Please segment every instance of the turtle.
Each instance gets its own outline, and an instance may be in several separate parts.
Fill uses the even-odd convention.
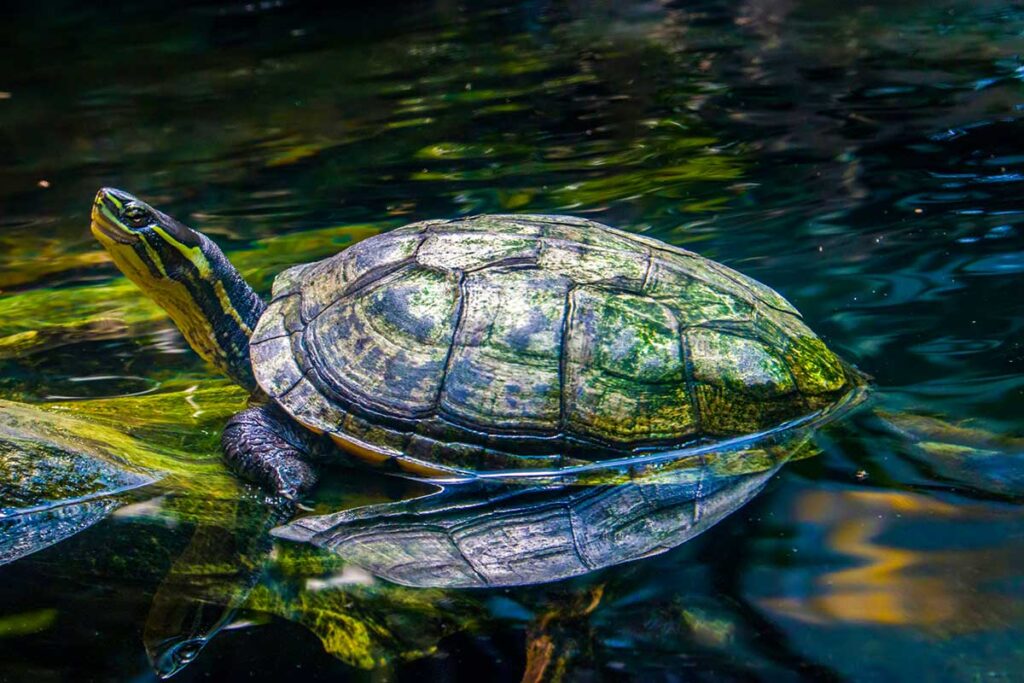
[[[230,418],[221,436],[225,461],[239,476],[286,500],[296,501],[313,489],[321,462],[354,457],[397,475],[453,482],[494,478],[512,479],[622,466],[756,438],[835,415],[867,386],[867,377],[828,348],[787,300],[765,284],[694,252],[583,218],[540,214],[476,215],[416,222],[366,239],[324,260],[292,266],[276,276],[268,303],[258,295],[210,238],[125,191],[106,187],[97,192],[91,211],[91,231],[126,276],[166,310],[194,351],[252,394],[249,407]]]

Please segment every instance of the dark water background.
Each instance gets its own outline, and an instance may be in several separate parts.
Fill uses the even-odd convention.
[[[496,211],[572,213],[683,245],[766,282],[793,302],[830,346],[876,379],[871,405],[820,435],[821,455],[787,465],[758,498],[698,539],[666,554],[551,586],[420,597],[433,606],[454,599],[462,612],[456,627],[433,618],[414,628],[433,651],[362,670],[333,657],[294,618],[248,616],[251,626],[223,631],[177,679],[519,680],[530,622],[550,599],[603,587],[603,599],[588,619],[590,649],[570,675],[573,680],[1022,680],[1024,665],[1024,368],[1024,6],[1010,2],[675,2],[365,3],[345,9],[278,0],[250,3],[13,3],[0,13],[0,335],[0,396],[32,403],[201,387],[210,373],[165,320],[145,312],[111,327],[101,323],[125,308],[119,275],[88,234],[88,207],[98,186],[124,187],[212,236],[229,252],[244,252],[263,289],[283,266],[327,255],[356,239],[414,220]],[[144,514],[114,516],[64,543],[0,569],[0,680],[151,680],[142,629],[164,575],[188,545],[195,524],[166,513],[158,525]],[[180,425],[137,432],[183,448],[211,449],[222,414],[195,429],[185,412]],[[374,475],[353,475],[336,486],[368,501],[402,497],[409,487]],[[885,430],[877,411],[942,417],[908,437]],[[980,445],[963,428],[999,435]],[[373,609],[389,614],[386,591]]]

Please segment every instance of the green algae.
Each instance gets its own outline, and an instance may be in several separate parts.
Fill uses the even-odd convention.
[[[58,610],[54,608],[48,608],[17,614],[12,614],[0,616],[0,639],[14,637],[36,633],[46,630],[51,627],[58,617]]]
[[[137,486],[163,479],[162,485],[216,498],[238,497],[241,488],[236,478],[229,474],[220,459],[218,434],[226,418],[244,406],[245,398],[243,391],[219,379],[203,383],[171,382],[156,393],[137,396],[31,405],[0,400],[0,434],[9,444],[3,470],[3,482],[10,495],[23,497],[23,505],[80,497],[108,490],[121,490],[133,483]],[[17,453],[27,457],[14,458]]]
[[[786,352],[786,358],[800,391],[811,394],[819,394],[837,391],[845,386],[850,380],[843,362],[818,338],[813,336],[800,336],[792,342]]]
[[[320,582],[312,581],[318,589],[293,592],[286,583],[260,585],[253,590],[246,604],[246,608],[279,616],[304,626],[320,639],[325,651],[350,665],[365,669],[381,668],[394,661],[420,658],[432,654],[441,638],[458,631],[472,628],[480,616],[480,605],[471,598],[462,598],[440,590],[416,590],[378,583],[357,571],[348,573],[349,584],[345,583],[346,574],[340,574],[338,583],[331,585],[330,577]]]
[[[167,314],[125,278],[119,277],[103,283],[29,290],[0,297],[0,359],[22,357],[57,347],[92,341],[137,336],[166,324]],[[255,241],[251,248],[230,253],[229,257],[254,287],[266,292],[277,273],[292,265],[329,256],[379,231],[384,224],[353,224],[318,229]]]

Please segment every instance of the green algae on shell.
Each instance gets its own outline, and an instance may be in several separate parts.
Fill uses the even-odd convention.
[[[331,435],[341,446],[370,461],[391,462],[416,475],[461,478],[519,470],[572,470],[590,461],[726,441],[826,414],[863,384],[863,378],[828,349],[786,300],[765,285],[694,253],[575,217],[509,214],[426,221],[399,228],[325,260],[289,269],[276,280],[272,300],[250,340],[254,373],[263,390],[308,428]]]

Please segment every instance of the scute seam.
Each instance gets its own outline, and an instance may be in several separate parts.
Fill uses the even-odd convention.
[[[286,396],[297,388],[302,381],[307,378],[310,369],[305,369],[299,376],[289,387],[278,395],[271,397],[281,403],[282,407],[286,407],[287,412],[292,413],[293,411],[285,406],[283,402]]]
[[[436,396],[434,400],[434,414],[440,413],[441,398],[444,393],[452,359],[454,355],[455,345],[464,321],[467,295],[465,288],[466,280],[466,273],[460,270],[458,273],[456,309],[454,313],[454,323],[444,362]]]
[[[448,540],[463,559],[467,566],[477,575],[484,585],[489,586],[492,584],[492,580],[488,579],[465,553],[461,547],[452,536],[451,530],[445,530]]]
[[[311,319],[306,320],[300,307],[300,316],[304,325],[308,326],[326,311],[344,300],[362,292],[372,287],[386,277],[411,265],[419,265],[416,261],[415,252],[412,256],[397,262],[370,269],[361,275],[344,289],[342,293],[323,306]]]
[[[694,364],[686,332],[676,319],[681,357],[683,361],[684,373],[684,380],[691,408],[695,434],[703,434],[703,419],[700,411],[696,387]],[[671,315],[676,316],[675,310]]]
[[[724,267],[713,269],[718,273],[732,282],[742,290],[750,292],[756,301],[775,311],[792,316],[799,320],[803,320],[802,315],[793,306],[793,310],[781,308],[773,304],[768,300],[760,295],[757,291],[732,276],[729,271],[735,270],[723,264],[718,264]],[[772,288],[761,283],[764,287],[768,287],[781,298],[786,299]],[[705,257],[698,257],[703,259]]]
[[[567,416],[566,380],[568,359],[566,353],[568,335],[574,310],[573,296],[576,288],[575,284],[567,287],[561,327],[558,376],[559,380],[559,434],[564,437],[567,431],[568,414]]]
[[[646,296],[651,274],[653,270],[654,257],[651,249],[647,247],[646,254],[647,258],[644,276],[640,288],[640,293]]]
[[[578,521],[578,517],[574,510],[574,508],[568,505],[559,505],[559,507],[568,517],[570,533],[572,540],[575,553],[581,564],[589,571],[593,571],[595,567],[588,557],[584,552],[584,548],[581,540],[579,536]]]
[[[467,269],[463,272],[471,274],[500,268],[517,269],[537,268],[537,256],[532,257],[508,257],[494,261],[493,262]]]

